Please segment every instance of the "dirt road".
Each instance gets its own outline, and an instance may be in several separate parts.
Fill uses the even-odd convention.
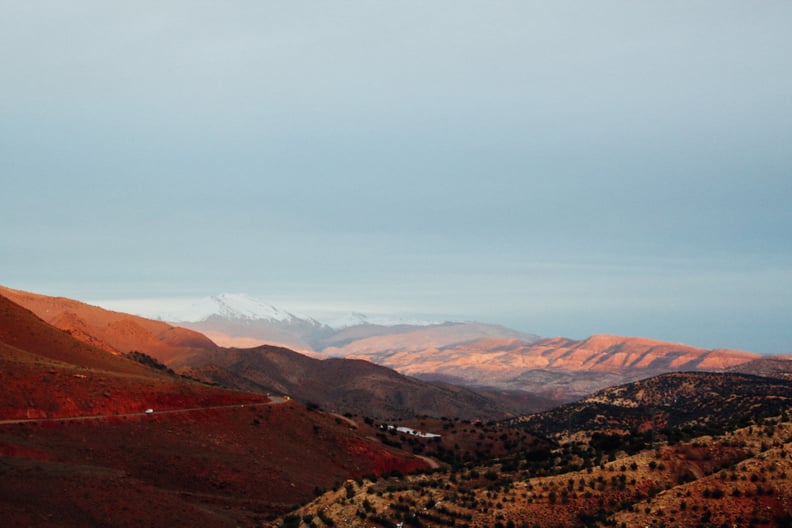
[[[65,417],[25,419],[0,420],[0,426],[5,425],[57,422],[76,421],[102,420],[110,418],[125,417],[139,417],[196,412],[199,411],[225,409],[267,406],[285,403],[290,400],[286,397],[274,396],[270,396],[270,402],[227,405],[200,407],[177,409],[156,410],[152,413],[146,413],[145,411],[130,413],[102,415]]]

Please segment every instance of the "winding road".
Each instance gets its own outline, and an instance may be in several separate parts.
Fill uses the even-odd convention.
[[[290,400],[288,397],[276,396],[270,396],[270,401],[266,402],[199,407],[176,409],[157,410],[152,413],[146,413],[145,411],[130,413],[86,416],[21,419],[0,420],[0,426],[5,425],[26,424],[56,422],[77,421],[103,420],[108,418],[129,417],[142,417],[169,414],[173,414],[186,413],[209,410],[227,409],[266,406],[282,404]]]

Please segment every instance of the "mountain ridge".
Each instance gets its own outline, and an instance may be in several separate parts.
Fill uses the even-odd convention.
[[[202,380],[222,384],[233,389],[266,392],[285,392],[302,401],[312,400],[326,408],[339,412],[353,411],[372,416],[404,416],[419,408],[421,413],[432,414],[432,401],[436,399],[441,413],[486,420],[551,406],[555,402],[547,398],[535,398],[525,394],[514,394],[504,391],[478,391],[462,387],[454,388],[405,376],[383,366],[344,358],[312,358],[289,349],[269,345],[248,349],[222,348],[198,332],[119,312],[114,312],[69,299],[49,297],[0,287],[0,294],[22,305],[75,338],[87,343],[99,343],[109,356],[138,351],[149,355],[173,369]]]
[[[442,346],[406,349],[398,346],[387,346],[385,338],[378,338],[384,346],[376,347],[371,345],[372,340],[363,340],[334,352],[343,357],[368,359],[406,374],[423,379],[452,379],[456,382],[472,386],[489,386],[510,390],[522,390],[555,398],[574,399],[606,387],[677,370],[717,371],[759,358],[759,354],[727,349],[708,349],[638,337],[625,337],[602,334],[579,340],[559,337],[525,341],[518,338],[485,337]]]
[[[493,387],[503,390],[520,390],[568,400],[584,396],[609,385],[624,383],[676,370],[719,371],[762,357],[758,354],[725,348],[709,349],[637,336],[633,337],[598,333],[579,340],[563,337],[544,338],[496,325],[473,322],[447,322],[418,325],[408,324],[387,325],[361,324],[335,329],[311,319],[312,326],[300,328],[294,319],[279,322],[247,319],[243,322],[215,313],[201,322],[186,324],[190,328],[206,333],[218,342],[230,346],[272,344],[290,347],[312,357],[338,357],[367,360],[424,380],[444,380],[473,387]]]
[[[187,329],[165,323],[129,316],[112,319],[107,314],[87,316],[88,311],[101,309],[59,300],[66,308],[55,314],[54,301],[36,295],[6,290],[43,312],[42,316],[77,336],[100,345],[105,342],[117,350],[126,351],[135,344],[167,364],[185,365],[184,360],[213,350],[217,343],[234,348],[251,348],[267,345],[285,347],[314,358],[335,357],[366,360],[415,378],[431,381],[448,381],[477,389],[488,387],[504,391],[524,391],[556,400],[570,401],[611,385],[616,385],[672,371],[720,371],[763,357],[754,353],[728,349],[710,349],[646,338],[598,334],[579,340],[562,337],[543,338],[495,325],[471,322],[387,326],[366,324],[335,330],[315,320],[301,319],[284,310],[277,312],[284,317],[277,321],[242,317],[228,318],[214,313],[199,323],[184,323]]]

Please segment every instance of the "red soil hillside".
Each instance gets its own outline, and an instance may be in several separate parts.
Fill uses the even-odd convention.
[[[265,396],[216,389],[163,373],[77,340],[65,332],[51,326],[26,309],[0,295],[0,419],[59,417],[138,412],[150,407],[159,409],[208,406],[238,403],[268,401]]]
[[[216,348],[215,344],[204,335],[194,331],[173,326],[163,322],[111,311],[66,298],[45,296],[11,289],[0,286],[0,294],[31,311],[48,323],[69,333],[75,338],[107,350],[122,353],[138,350],[157,357],[166,362],[185,356]]]
[[[76,339],[41,320],[31,312],[0,295],[0,499],[3,526],[49,526],[165,527],[189,525],[194,527],[257,526],[271,514],[284,511],[313,497],[315,491],[355,476],[399,470],[405,472],[427,465],[423,460],[365,437],[349,422],[295,403],[256,394],[217,389],[149,368]],[[156,410],[151,416],[141,412],[149,407]]]
[[[86,526],[125,527],[257,527],[273,513],[281,513],[313,498],[316,492],[357,476],[398,470],[405,473],[427,465],[424,461],[366,438],[338,418],[293,403],[191,412],[181,415],[159,415],[119,418],[97,421],[11,425],[0,425],[0,509],[3,526],[81,527]]]
[[[153,371],[149,368],[86,343],[77,340],[69,334],[46,323],[29,310],[0,295],[0,342],[9,346],[4,358],[29,356],[25,352],[74,366],[123,374],[132,374],[142,376],[150,376]]]

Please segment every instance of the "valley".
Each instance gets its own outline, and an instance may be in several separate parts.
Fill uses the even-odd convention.
[[[792,361],[732,351],[709,351],[637,338],[595,336],[584,341],[485,337],[462,344],[435,346],[455,331],[452,324],[426,328],[401,327],[385,339],[381,329],[354,328],[335,343],[362,351],[376,340],[391,345],[421,333],[433,347],[413,351],[423,381],[367,360],[302,354],[280,346],[221,347],[196,331],[63,299],[3,289],[0,294],[0,507],[11,526],[207,526],[284,527],[365,526],[394,527],[627,526],[790,526],[792,506]],[[612,384],[566,403],[522,390],[505,390],[482,373],[516,371],[517,358],[547,376],[586,373],[592,382]],[[475,384],[460,386],[438,378],[458,379],[460,359],[479,366]],[[399,358],[408,370],[408,350],[377,356]],[[436,362],[430,375],[421,357]],[[462,332],[482,332],[485,327],[472,325]],[[555,386],[553,394],[573,395]]]
[[[428,381],[440,381],[473,388],[487,387],[503,391],[520,391],[558,401],[577,399],[604,388],[672,371],[723,371],[760,358],[758,354],[738,350],[720,349],[713,350],[637,337],[594,335],[582,340],[575,340],[562,337],[546,338],[496,325],[473,322],[398,323],[381,324],[359,315],[350,318],[344,326],[332,327],[310,317],[296,315],[251,297],[239,294],[223,294],[207,298],[179,314],[170,314],[177,324],[204,333],[229,346],[242,343],[247,346],[280,344],[315,358],[363,359],[409,376]]]
[[[10,1],[0,13],[0,528],[792,528],[792,1],[343,1]]]

